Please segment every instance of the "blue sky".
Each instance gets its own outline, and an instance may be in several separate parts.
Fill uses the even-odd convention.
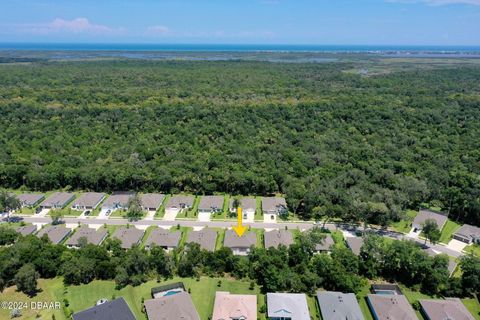
[[[351,44],[402,45],[480,45],[480,0],[187,0],[1,0],[0,5],[0,42],[65,42],[116,43],[217,43],[248,44]]]

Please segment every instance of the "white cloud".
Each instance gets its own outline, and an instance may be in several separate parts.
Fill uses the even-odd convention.
[[[438,6],[456,4],[461,4],[476,5],[480,6],[480,0],[387,0],[387,2],[398,3],[424,3],[428,5],[434,6]]]
[[[61,18],[57,18],[48,23],[34,24],[23,24],[12,26],[12,29],[20,33],[28,33],[41,35],[58,34],[64,33],[71,34],[107,35],[124,34],[126,30],[123,28],[115,28],[104,25],[92,23],[86,18],[78,18],[71,20],[66,20]]]
[[[151,26],[146,29],[145,33],[148,35],[166,35],[171,33],[171,31],[168,27],[161,25],[157,25],[155,26]]]

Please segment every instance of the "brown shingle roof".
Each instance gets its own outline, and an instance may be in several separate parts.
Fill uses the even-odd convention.
[[[240,237],[232,230],[226,230],[225,235],[224,241],[224,245],[225,247],[234,248],[249,248],[256,245],[256,233],[252,231],[248,231],[244,233],[242,237]]]
[[[188,235],[187,243],[199,243],[201,248],[210,251],[214,251],[216,243],[217,233],[215,230],[209,228],[205,228],[199,231],[191,231]]]
[[[373,294],[369,294],[368,297],[369,303],[373,310],[376,315],[376,319],[381,320],[418,320],[414,310],[404,295],[391,295]]]
[[[121,227],[115,231],[112,237],[120,240],[122,244],[122,248],[127,249],[131,248],[134,245],[138,244],[140,241],[144,233],[143,231],[133,227],[125,228],[127,227]]]
[[[61,242],[64,239],[71,233],[71,229],[69,229],[62,225],[55,225],[51,226],[47,226],[43,228],[37,233],[37,237],[41,238],[45,233],[52,243],[57,244]]]
[[[264,235],[265,248],[269,248],[272,247],[277,248],[281,245],[283,245],[287,247],[290,246],[293,242],[293,237],[291,231],[282,229],[280,230],[274,230],[269,232],[265,232]]]
[[[163,201],[165,196],[163,194],[153,193],[149,193],[145,194],[140,194],[141,206],[145,209],[153,209],[158,210],[160,207]]]
[[[181,236],[181,232],[179,231],[175,231],[171,232],[167,230],[161,228],[157,228],[152,231],[152,232],[146,242],[146,246],[150,246],[153,244],[163,247],[177,247],[179,243]]]
[[[457,320],[474,320],[475,318],[469,313],[467,309],[463,304],[460,299],[456,298],[451,298],[444,300],[418,300],[424,312],[430,320],[444,320],[448,319]]]
[[[46,199],[39,205],[42,207],[53,207],[62,208],[66,206],[75,196],[73,193],[67,192],[55,192]]]
[[[66,245],[74,246],[78,245],[81,238],[86,237],[87,243],[97,245],[101,244],[106,237],[108,233],[105,228],[101,228],[96,230],[87,226],[80,226],[75,232],[72,236],[66,243]]]
[[[89,192],[85,192],[87,193],[82,193],[80,197],[75,200],[72,205],[72,207],[78,207],[76,206],[83,207],[96,207],[102,200],[106,195],[105,193]]]
[[[175,294],[154,299],[146,300],[144,303],[147,316],[149,320],[170,320],[174,319],[191,320],[201,320],[189,294],[183,291]]]

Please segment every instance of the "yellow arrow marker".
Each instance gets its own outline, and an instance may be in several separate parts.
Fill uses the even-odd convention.
[[[239,206],[237,209],[237,226],[233,227],[233,229],[239,237],[242,237],[246,230],[246,227],[242,225],[242,220],[243,216],[242,214],[242,210]]]

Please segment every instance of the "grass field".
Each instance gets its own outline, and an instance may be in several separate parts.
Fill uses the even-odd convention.
[[[406,213],[406,218],[392,224],[391,227],[394,230],[398,232],[404,233],[408,233],[411,229],[412,225],[412,223],[417,214],[417,211],[411,210],[407,210]]]
[[[150,281],[141,285],[136,287],[128,286],[120,290],[115,290],[115,283],[112,281],[94,281],[85,285],[64,287],[62,279],[58,278],[39,281],[39,287],[44,290],[38,294],[35,298],[30,299],[22,293],[16,292],[14,287],[7,288],[0,296],[1,301],[59,301],[63,303],[63,299],[66,298],[70,304],[69,307],[74,313],[88,308],[94,305],[96,301],[102,298],[112,299],[121,296],[125,299],[137,318],[138,319],[146,319],[145,315],[142,311],[142,299],[146,300],[151,298],[151,288],[160,285],[181,281],[190,292],[193,301],[201,318],[206,320],[212,314],[215,295],[215,291],[227,291],[231,293],[242,294],[253,294],[257,295],[257,310],[260,310],[261,306],[265,304],[265,300],[264,295],[260,293],[260,289],[257,285],[253,290],[249,289],[250,282],[233,280],[222,278],[212,278],[202,277],[199,281],[188,278],[175,278],[159,283],[155,281]],[[31,310],[26,310],[19,319],[34,319],[38,315],[43,319],[51,319],[54,314],[56,320],[67,320],[63,310],[45,310],[38,313]],[[9,310],[0,310],[0,319],[9,319]],[[265,314],[258,313],[259,319],[265,319]]]
[[[480,245],[477,244],[466,246],[464,250],[469,253],[472,253],[478,257],[480,257]]]
[[[453,233],[461,227],[461,225],[454,222],[448,219],[442,231],[440,239],[440,242],[445,244],[449,242],[451,238]]]
[[[164,217],[165,211],[165,207],[171,197],[171,195],[170,194],[166,194],[160,207],[157,211],[154,217],[156,219],[161,219]]]

